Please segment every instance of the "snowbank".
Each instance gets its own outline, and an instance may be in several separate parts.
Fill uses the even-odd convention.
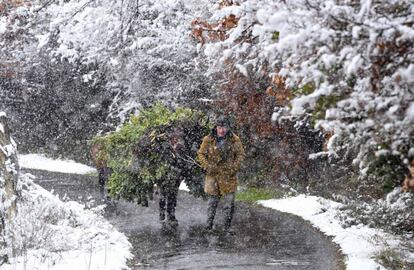
[[[358,270],[362,269],[369,270],[386,269],[374,261],[373,256],[378,252],[382,250],[387,246],[396,247],[400,244],[397,238],[380,230],[361,225],[352,226],[347,228],[343,228],[340,222],[336,217],[339,210],[343,205],[323,198],[313,196],[299,195],[299,196],[280,199],[275,199],[259,201],[260,205],[299,216],[306,220],[310,221],[315,227],[319,229],[327,235],[332,236],[335,243],[339,244],[343,252],[347,257],[346,264],[348,270]]]
[[[70,160],[54,160],[50,159],[43,155],[39,154],[29,154],[25,155],[19,155],[18,157],[20,166],[23,168],[32,169],[44,170],[57,172],[78,174],[82,174],[93,173],[97,170],[93,168],[86,165],[80,164],[74,161]]]
[[[85,206],[73,201],[64,202],[32,181],[33,176],[29,174],[21,175],[22,195],[23,199],[18,202],[18,212],[12,223],[7,228],[7,233],[6,237],[14,250],[9,250],[8,254],[17,254],[9,259],[9,263],[1,266],[1,270],[38,269],[62,270],[83,269],[115,270],[124,269],[129,269],[126,263],[132,256],[130,252],[131,245],[125,235],[119,232],[102,216],[103,206],[85,210]],[[88,173],[93,169],[71,161],[51,160],[39,155],[27,155],[19,157],[22,167],[71,173]]]

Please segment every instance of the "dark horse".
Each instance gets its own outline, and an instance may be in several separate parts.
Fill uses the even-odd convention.
[[[136,158],[148,168],[160,171],[162,167],[162,177],[154,179],[154,184],[156,184],[159,196],[159,218],[162,223],[165,219],[172,225],[178,224],[175,213],[177,202],[177,195],[181,182],[185,181],[191,193],[196,196],[204,196],[202,181],[202,172],[201,168],[194,159],[200,143],[207,129],[197,121],[191,120],[178,120],[168,124],[149,128],[141,138],[133,152]]]

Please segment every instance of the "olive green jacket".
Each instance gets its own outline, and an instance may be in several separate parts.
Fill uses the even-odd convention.
[[[223,195],[231,192],[235,192],[237,188],[237,173],[245,156],[245,153],[240,139],[237,135],[230,133],[224,144],[221,148],[217,147],[215,138],[212,134],[205,136],[198,152],[198,159],[202,167],[206,170],[205,183],[204,189],[207,194],[214,195]]]

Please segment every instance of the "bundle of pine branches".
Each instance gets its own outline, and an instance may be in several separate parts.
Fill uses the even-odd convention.
[[[185,108],[179,108],[175,110],[171,110],[159,103],[149,108],[142,110],[138,116],[131,116],[130,121],[124,124],[120,129],[105,136],[95,138],[95,142],[102,144],[105,154],[100,155],[106,157],[106,163],[112,172],[107,184],[110,195],[117,199],[122,198],[128,201],[133,201],[144,206],[148,206],[148,201],[153,199],[153,195],[157,187],[172,190],[177,181],[185,181],[192,195],[204,197],[203,184],[203,172],[196,160],[196,154],[203,137],[208,134],[210,128],[207,118],[201,112]],[[179,149],[174,149],[171,142],[175,135],[183,142]]]

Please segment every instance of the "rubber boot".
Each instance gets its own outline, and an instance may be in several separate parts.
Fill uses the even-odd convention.
[[[219,198],[218,196],[210,196],[208,200],[207,219],[207,223],[205,228],[209,231],[213,229],[214,220],[216,212],[217,206],[218,206]]]

